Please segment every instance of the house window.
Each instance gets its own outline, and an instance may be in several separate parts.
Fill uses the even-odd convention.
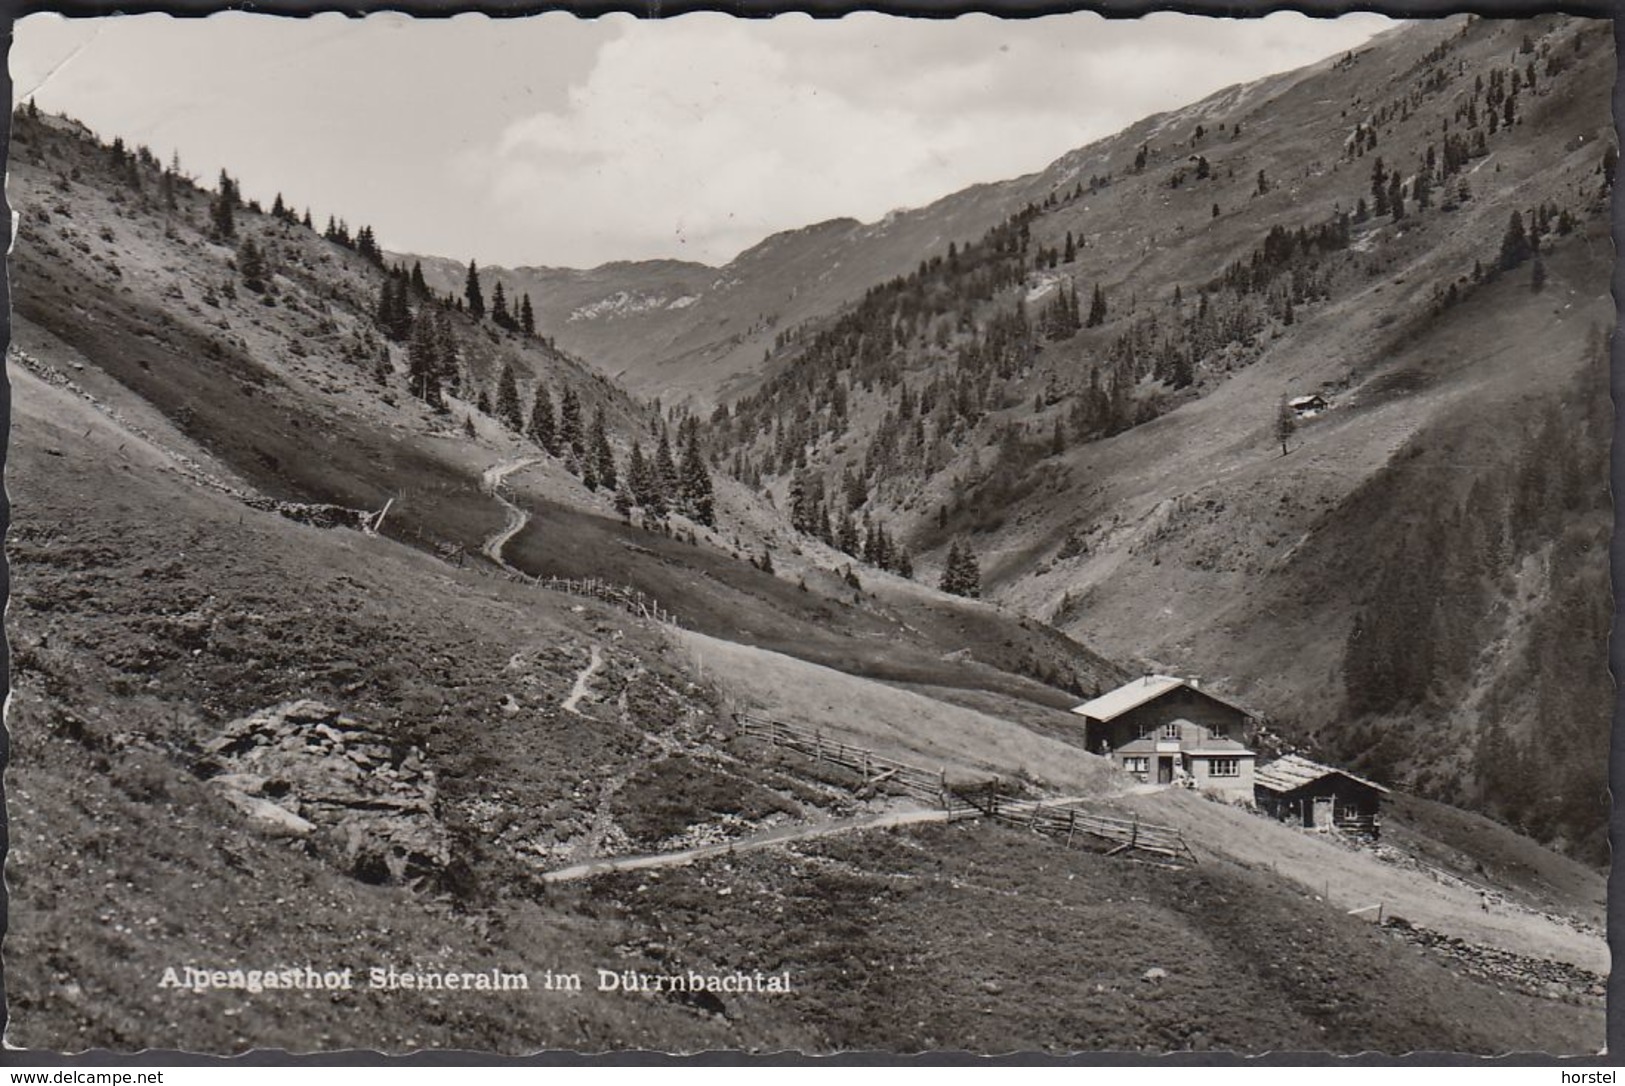
[[[1125,768],[1131,772],[1138,773],[1148,773],[1149,763],[1148,757],[1129,756],[1124,758],[1123,763]]]
[[[1215,758],[1210,760],[1209,774],[1213,777],[1238,777],[1240,773],[1240,759],[1234,758]]]
[[[1180,730],[1177,723],[1169,723],[1164,726],[1162,730],[1162,738],[1167,739],[1180,739]]]

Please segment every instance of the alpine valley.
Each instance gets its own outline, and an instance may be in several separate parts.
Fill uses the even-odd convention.
[[[1399,25],[1355,51],[1148,118],[1029,174],[868,222],[836,220],[769,237],[721,268],[676,261],[620,262],[584,271],[382,251],[369,227],[318,221],[223,174],[204,183],[140,147],[22,102],[10,118],[11,326],[8,1042],[37,1049],[749,1049],[1595,1052],[1603,1043],[1610,679],[1609,489],[1614,37],[1609,22],[1555,15],[1499,22],[1467,16]],[[1259,763],[1293,752],[1387,789],[1378,842],[1309,831],[1188,789],[1144,783],[1085,745],[1076,706],[1148,674],[1175,676],[1246,710]],[[161,988],[157,978],[182,968],[531,977],[518,994]],[[787,977],[788,992],[542,989],[536,978],[603,973]],[[1044,805],[1178,838],[1177,855],[1137,856],[1039,832]],[[941,807],[907,793],[915,778],[939,781]]]

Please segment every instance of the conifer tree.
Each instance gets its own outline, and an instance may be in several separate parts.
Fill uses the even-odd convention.
[[[845,553],[857,557],[861,548],[857,525],[850,512],[843,512],[836,533],[836,546]]]
[[[464,294],[467,305],[467,311],[477,320],[482,319],[486,310],[476,263],[471,259],[466,277]]]
[[[960,574],[961,594],[971,598],[979,598],[981,593],[979,563],[973,551],[967,546],[961,550],[961,570]]]
[[[363,226],[357,234],[355,240],[355,248],[358,253],[371,262],[382,266],[384,262],[383,254],[376,242],[374,232],[370,226]]]
[[[1096,327],[1102,325],[1107,315],[1107,307],[1103,292],[1098,282],[1094,286],[1089,315],[1086,322],[1086,327]]]
[[[590,435],[590,458],[595,466],[598,479],[601,485],[607,489],[615,489],[618,484],[617,472],[612,448],[607,435],[607,428],[604,410],[601,406],[595,412]]]
[[[661,493],[654,468],[642,452],[640,443],[635,439],[628,465],[629,487],[638,507],[642,509],[647,517],[657,521],[664,518],[668,510],[665,496]]]
[[[973,552],[967,547],[961,547],[957,539],[951,542],[939,586],[942,590],[951,594],[973,598],[980,597],[980,580],[979,565]]]
[[[698,523],[708,527],[714,526],[714,496],[712,480],[700,450],[696,429],[690,429],[685,443],[681,471],[681,493],[688,515]]]
[[[258,293],[266,290],[268,275],[267,265],[262,253],[252,236],[245,236],[238,249],[236,260],[238,273],[242,276],[245,288]]]
[[[526,335],[534,335],[536,331],[534,312],[528,293],[522,296],[520,311],[520,328]]]
[[[449,316],[439,306],[423,305],[419,309],[429,311],[433,322],[436,372],[443,386],[451,388],[460,396],[463,383],[457,344]],[[404,313],[404,292],[400,293],[403,300],[402,309]]]
[[[412,293],[420,299],[427,298],[430,293],[422,270],[421,261],[414,261],[410,279]]]
[[[412,327],[408,349],[408,388],[412,394],[438,410],[444,410],[443,405],[432,315],[425,309],[420,312]]]
[[[511,365],[505,362],[500,373],[495,402],[495,415],[504,426],[515,432],[522,432],[525,422],[522,411],[515,377]]]
[[[1498,263],[1501,270],[1510,270],[1520,265],[1528,259],[1533,251],[1526,233],[1520,211],[1513,211],[1510,215],[1507,230],[1503,238]]]
[[[961,564],[961,557],[958,539],[950,541],[950,547],[944,562],[943,570],[938,586],[941,590],[950,594],[959,594],[958,572]]]
[[[559,439],[561,451],[568,450],[579,461],[585,454],[585,435],[581,415],[581,405],[573,389],[566,387],[561,397],[560,406]]]
[[[219,190],[211,208],[211,223],[214,235],[221,239],[235,237],[235,214],[239,201],[236,184],[222,168],[219,180]]]
[[[377,324],[387,337],[398,342],[405,341],[413,334],[414,324],[401,279],[397,274],[385,274],[375,315]]]
[[[654,477],[657,488],[668,507],[681,495],[681,479],[671,449],[667,431],[662,427],[654,461]]]
[[[531,413],[527,435],[546,452],[555,457],[560,453],[553,404],[544,384],[538,383]]]
[[[513,321],[508,309],[503,283],[497,281],[493,288],[491,313],[493,322],[504,329],[512,329]]]

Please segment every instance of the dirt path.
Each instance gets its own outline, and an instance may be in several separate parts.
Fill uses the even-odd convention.
[[[502,483],[508,475],[539,462],[541,457],[525,457],[499,463],[486,469],[482,475],[482,489],[493,496],[508,511],[508,519],[505,526],[486,540],[482,546],[482,553],[499,565],[510,569],[502,556],[503,549],[507,543],[524,528],[530,518],[530,514],[507,499],[501,492]]]
[[[544,873],[544,882],[574,881],[612,872],[680,866],[710,857],[752,851],[791,842],[818,838],[867,829],[946,821],[949,812],[936,809],[911,809],[853,818],[837,819],[819,823],[789,825],[753,834],[728,842],[669,852],[599,859]]]
[[[590,693],[588,685],[593,675],[601,669],[604,663],[599,647],[593,644],[590,651],[590,660],[587,666],[577,675],[571,692],[561,707],[563,711],[578,715],[577,704]]]
[[[948,821],[951,813],[937,808],[910,808],[885,813],[806,824],[792,824],[753,834],[728,842],[669,852],[605,858],[586,862],[544,873],[544,882],[574,881],[614,872],[679,866],[715,856],[752,851],[792,842],[872,829]],[[1084,796],[1017,802],[1006,809],[1012,812],[1025,810],[1034,806],[1059,807],[1084,801]]]

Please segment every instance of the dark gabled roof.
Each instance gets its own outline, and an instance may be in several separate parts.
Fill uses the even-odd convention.
[[[1385,794],[1390,791],[1385,787],[1342,769],[1319,764],[1297,755],[1286,755],[1258,768],[1255,775],[1255,785],[1275,792],[1286,793],[1306,786],[1326,776],[1338,775]]]

